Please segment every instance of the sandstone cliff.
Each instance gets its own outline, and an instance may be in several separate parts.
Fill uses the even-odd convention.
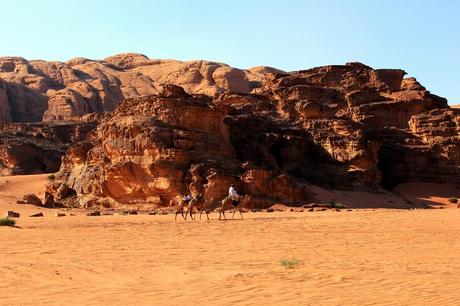
[[[173,60],[152,60],[141,54],[126,53],[109,57],[103,60],[93,60],[82,58],[76,58],[65,62],[49,62],[37,60],[28,60],[17,57],[0,57],[0,123],[19,122],[31,122],[59,120],[68,120],[91,112],[113,111],[122,100],[143,95],[158,94],[162,84],[172,83],[182,86],[188,93],[200,93],[212,96],[228,91],[247,93],[253,88],[261,86],[261,80],[264,73],[279,71],[268,67],[258,67],[246,71],[234,68],[224,64],[206,61],[194,61],[184,62]]]
[[[377,191],[383,187],[390,188],[399,183],[416,180],[460,183],[458,111],[447,106],[447,101],[430,93],[413,78],[404,79],[405,71],[392,69],[373,69],[358,62],[339,66],[328,66],[290,73],[276,72],[265,74],[257,90],[252,93],[225,92],[217,96],[190,95],[180,87],[173,85],[163,86],[160,93],[126,100],[117,107],[116,111],[98,126],[93,138],[72,147],[65,156],[56,182],[50,186],[50,191],[58,195],[57,199],[78,206],[131,204],[167,205],[178,196],[189,191],[193,193],[203,192],[208,199],[224,197],[230,183],[234,183],[242,194],[251,194],[253,206],[264,207],[280,202],[296,206],[314,200],[314,196],[309,190],[309,184],[317,184],[328,188]],[[59,196],[64,188],[80,198]],[[120,66],[133,67],[140,63],[115,63]]]
[[[7,175],[35,174],[42,173],[53,173],[58,171],[61,165],[61,159],[69,147],[73,144],[87,139],[88,135],[96,126],[96,122],[92,120],[85,122],[33,123],[21,124],[8,124],[0,126],[0,176]]]
[[[238,159],[233,148],[229,127],[224,122],[225,113],[220,111],[208,96],[198,95],[189,95],[180,87],[172,85],[165,87],[159,95],[129,99],[120,104],[111,117],[98,126],[95,138],[72,147],[66,155],[56,181],[50,187],[57,195],[64,186],[68,186],[84,199],[80,198],[77,205],[102,205],[99,200],[108,198],[116,203],[133,204],[168,205],[170,201],[190,190],[194,193],[202,192],[207,199],[221,199],[226,194],[229,184],[235,183],[240,190],[252,194],[253,204],[266,205],[278,201],[296,204],[313,198],[303,182],[275,168],[265,169],[260,166],[250,165]]]

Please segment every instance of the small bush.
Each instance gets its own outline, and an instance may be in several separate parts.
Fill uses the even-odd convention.
[[[49,180],[55,180],[56,177],[55,174],[49,174],[48,177]]]
[[[303,261],[295,258],[291,258],[293,259],[283,259],[279,261],[280,265],[281,265],[288,269],[293,269],[301,265],[303,265]]]
[[[334,201],[336,200],[332,200],[328,203],[331,205],[331,208],[343,209],[347,208],[347,206],[341,203]]]
[[[0,226],[14,226],[16,223],[16,221],[12,219],[8,218],[0,218]]]
[[[456,204],[458,201],[459,200],[455,197],[452,197],[447,200],[451,203],[452,203]]]

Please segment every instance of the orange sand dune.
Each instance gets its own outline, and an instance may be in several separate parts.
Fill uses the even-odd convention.
[[[350,211],[247,213],[244,220],[217,221],[217,214],[211,214],[212,221],[174,221],[172,215],[160,216],[113,216],[87,217],[80,214],[58,218],[53,216],[55,210],[40,209],[46,214],[44,218],[21,217],[17,221],[18,228],[0,227],[0,239],[3,243],[0,252],[0,305],[133,305],[393,305],[456,305],[460,299],[460,258],[457,253],[460,248],[460,209],[428,210],[363,209]],[[0,209],[12,208],[24,214],[38,209],[29,205],[11,204],[16,196],[46,183],[46,176],[0,178]],[[319,188],[315,191],[320,196],[349,200],[353,196],[364,204],[373,199],[388,202],[391,193],[371,196],[360,193],[327,192]],[[278,261],[291,258],[302,260],[304,264],[292,269],[285,269]],[[10,188],[5,188],[7,180]]]

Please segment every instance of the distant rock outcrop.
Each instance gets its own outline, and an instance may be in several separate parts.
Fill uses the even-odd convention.
[[[143,95],[158,94],[162,85],[172,83],[182,86],[189,93],[206,94],[212,96],[227,91],[249,93],[250,89],[260,85],[260,81],[263,76],[264,69],[248,71],[233,68],[225,64],[206,61],[194,61],[184,62],[173,60],[152,60],[141,54],[126,53],[109,57],[103,60],[93,60],[82,58],[77,58],[64,62],[49,62],[37,60],[30,61],[17,57],[0,57],[0,90],[0,123],[19,122],[31,122],[59,120],[68,120],[88,113],[106,111],[113,111],[122,100]],[[248,76],[259,85],[250,84]]]

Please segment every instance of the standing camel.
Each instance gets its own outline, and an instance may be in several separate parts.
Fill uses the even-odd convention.
[[[199,211],[200,215],[200,221],[202,216],[203,211],[205,212],[208,220],[210,219],[209,216],[210,207],[214,202],[214,198],[211,199],[211,201],[206,201],[204,197],[200,194],[198,196],[194,198],[189,202],[188,211],[187,213],[189,214],[191,219],[193,220],[193,212],[194,210]],[[187,219],[187,215],[186,213],[185,219]]]
[[[221,201],[221,207],[219,213],[219,221],[223,215],[224,220],[226,220],[225,213],[225,209],[228,207],[234,207],[232,218],[233,219],[236,212],[237,210],[239,213],[242,220],[243,216],[241,211],[242,207],[248,200],[248,195],[243,196],[245,197],[239,196],[238,200],[237,205],[233,205],[233,203],[232,198],[228,196]]]
[[[183,196],[181,198],[176,206],[175,219],[177,221],[177,214],[181,214],[185,221],[189,215],[192,220],[194,220],[193,211],[196,210],[200,212],[200,221],[203,211],[206,213],[208,221],[209,219],[209,209],[210,211],[209,203],[206,202],[203,196],[200,193],[197,197],[193,197],[187,202]],[[214,203],[214,197],[210,203]]]
[[[201,219],[201,215],[203,214],[203,210],[206,214],[206,218],[207,217],[209,221],[209,213],[214,205],[215,201],[212,197],[210,201],[202,201],[200,207],[200,221]]]
[[[186,206],[190,203],[190,201],[187,203],[182,196],[181,198],[176,206],[175,219],[176,221],[177,219],[177,214],[178,216],[179,212],[186,221],[186,213],[184,216],[184,210]],[[188,211],[187,212],[188,214]]]

